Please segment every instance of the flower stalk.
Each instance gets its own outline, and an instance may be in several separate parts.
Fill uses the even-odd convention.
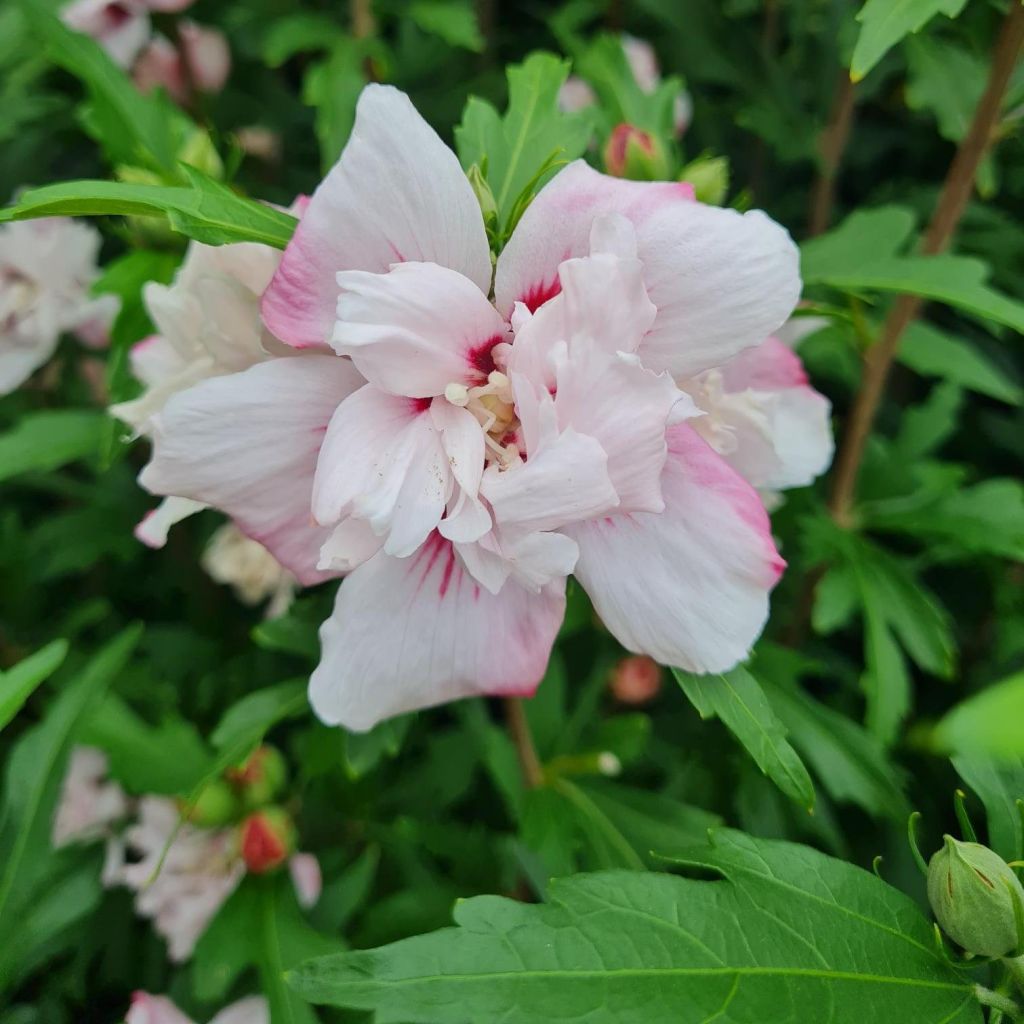
[[[522,699],[515,697],[507,697],[504,702],[508,730],[516,749],[525,786],[529,789],[539,788],[543,784],[544,778],[543,767],[537,753]]]

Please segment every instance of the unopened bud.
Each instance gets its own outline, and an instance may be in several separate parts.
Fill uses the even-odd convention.
[[[946,834],[943,848],[933,856],[929,865],[927,880],[928,897],[934,914],[943,931],[966,951],[980,956],[1001,957],[1015,952],[1020,945],[1015,904],[1024,909],[1024,889],[1009,865],[993,851],[977,843],[961,842]]]
[[[631,705],[642,705],[653,699],[661,689],[662,671],[659,665],[650,657],[643,655],[622,658],[614,668],[610,683],[612,694],[621,703]]]
[[[609,174],[618,177],[644,181],[665,180],[669,175],[670,169],[668,152],[663,142],[654,135],[627,123],[620,123],[613,130],[604,148],[605,168]]]
[[[709,205],[721,205],[727,195],[730,178],[729,163],[726,157],[701,156],[685,166],[678,180],[693,184],[696,200]]]
[[[186,817],[189,822],[200,827],[215,828],[230,823],[238,817],[242,808],[232,787],[224,779],[216,779],[205,786],[194,803],[187,810]]]
[[[253,752],[247,760],[229,770],[228,777],[238,790],[246,808],[258,808],[274,800],[283,789],[287,780],[287,767],[284,757],[276,748],[269,745],[262,745]]]
[[[295,849],[296,840],[294,824],[286,812],[278,807],[268,807],[245,818],[239,827],[239,845],[242,857],[248,870],[255,874],[267,873],[283,866]]]
[[[471,186],[480,206],[485,225],[492,228],[497,225],[498,215],[498,206],[491,188],[478,164],[473,164],[466,173]]]

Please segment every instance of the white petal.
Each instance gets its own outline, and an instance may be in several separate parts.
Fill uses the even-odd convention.
[[[324,722],[362,731],[394,715],[474,695],[493,694],[531,694],[543,676],[552,645],[564,613],[564,584],[551,584],[538,596],[509,581],[496,596],[479,586],[464,569],[451,545],[436,534],[412,559],[393,559],[381,552],[350,575],[340,587],[333,614],[321,628],[322,660],[311,678],[310,697],[315,712]]]
[[[321,548],[318,568],[325,571],[347,573],[371,558],[383,546],[384,538],[376,535],[367,521],[350,516],[337,524]]]
[[[329,341],[335,320],[336,272],[348,270],[387,271],[392,264],[408,261],[432,262],[464,274],[485,294],[489,292],[491,272],[490,253],[478,202],[456,157],[416,111],[407,96],[391,87],[369,84],[359,99],[353,131],[340,159],[315,192],[264,298],[263,311],[268,328],[278,337],[296,347],[324,345]]]
[[[207,504],[180,497],[168,497],[163,499],[157,507],[146,514],[134,530],[135,537],[146,546],[153,548],[161,548],[166,544],[170,528],[177,523],[207,508]]]
[[[651,656],[661,663],[698,672],[726,671],[744,658],[762,629],[768,613],[768,594],[784,567],[771,538],[768,518],[755,491],[721,460],[686,423],[669,431],[669,455],[661,482],[666,505],[664,513],[615,516],[566,529],[579,545],[581,555],[574,571],[608,629],[628,650]]]

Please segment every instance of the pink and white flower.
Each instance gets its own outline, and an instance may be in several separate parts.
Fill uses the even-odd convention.
[[[456,159],[399,91],[370,85],[361,97],[349,146],[315,194],[263,298],[263,321],[276,337],[306,356],[262,361],[238,373],[213,377],[173,396],[150,422],[155,454],[140,480],[153,492],[208,503],[228,513],[276,554],[312,543],[309,515],[326,535],[314,556],[321,573],[350,573],[321,632],[323,656],[311,682],[311,701],[323,720],[362,730],[393,714],[474,694],[530,694],[541,678],[563,614],[565,579],[574,572],[612,633],[629,649],[696,672],[725,670],[744,657],[766,620],[769,593],[782,568],[758,494],[695,431],[702,412],[676,383],[716,370],[783,324],[800,294],[796,250],[786,232],[760,212],[743,214],[697,204],[688,185],[611,180],[577,161],[560,172],[533,201],[497,262],[491,301],[491,259],[480,210]]]
[[[108,759],[102,751],[89,747],[75,747],[72,752],[64,779],[52,829],[52,843],[57,848],[73,843],[89,842],[110,836],[112,826],[127,814],[130,805],[127,796],[118,784],[108,779]]]
[[[192,1020],[178,1009],[170,999],[164,996],[155,996],[138,990],[133,994],[130,1008],[125,1017],[125,1024],[193,1024]],[[208,1024],[270,1024],[269,1006],[263,997],[253,996],[233,1003],[217,1014]]]
[[[173,100],[181,104],[188,102],[190,89],[198,89],[203,92],[218,93],[224,86],[230,73],[231,57],[227,39],[218,29],[202,26],[190,21],[182,21],[178,28],[179,46],[175,45],[162,35],[154,35],[139,54],[132,71],[133,79],[141,92],[148,92],[156,88],[163,88]]]
[[[102,338],[117,312],[119,300],[111,294],[93,298],[88,291],[99,275],[97,259],[102,237],[92,226],[61,217],[8,223],[0,227],[0,395],[14,390],[54,355],[62,332],[82,332],[84,340],[93,347]]]
[[[233,523],[226,523],[214,533],[202,555],[201,564],[209,576],[219,583],[231,586],[239,600],[248,605],[260,605],[267,601],[266,617],[272,618],[285,614],[293,599],[299,583],[294,576],[284,568],[262,544],[248,537]]]

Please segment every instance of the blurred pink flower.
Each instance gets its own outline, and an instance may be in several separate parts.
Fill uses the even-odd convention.
[[[193,1024],[190,1018],[185,1015],[166,996],[154,996],[138,990],[133,996],[130,1007],[125,1017],[125,1024]],[[269,1006],[263,997],[252,996],[232,1004],[216,1015],[208,1024],[270,1024]]]
[[[129,68],[148,40],[150,33],[149,5],[141,0],[75,0],[61,10],[61,18],[71,28],[95,39],[117,65],[123,68]]]
[[[133,68],[133,78],[138,88],[145,93],[161,87],[179,104],[187,102],[191,88],[208,93],[220,92],[226,82],[231,66],[230,52],[226,37],[217,29],[204,27],[189,21],[182,21],[178,28],[179,46],[175,47],[168,39],[161,35],[154,36],[141,53]]]
[[[61,847],[70,843],[92,841],[109,835],[111,826],[127,814],[129,807],[129,801],[120,786],[107,778],[108,766],[107,757],[102,751],[88,747],[76,747],[72,752],[64,779],[52,828],[52,842],[55,847]]]

